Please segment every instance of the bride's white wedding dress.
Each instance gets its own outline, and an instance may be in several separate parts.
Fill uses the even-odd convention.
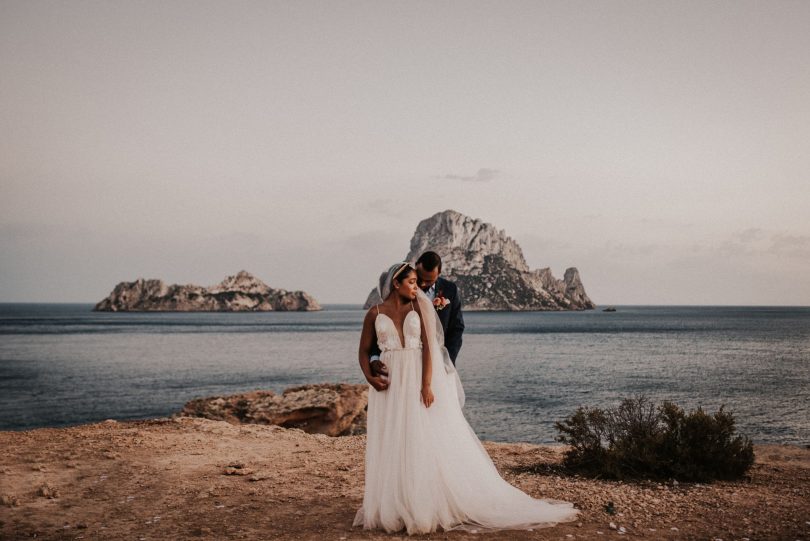
[[[501,477],[483,446],[464,416],[461,407],[463,392],[454,370],[440,359],[432,359],[432,390],[436,401],[428,408],[421,401],[422,346],[420,336],[420,315],[414,309],[405,317],[403,329],[404,344],[392,319],[381,313],[376,316],[375,327],[383,361],[389,368],[389,388],[381,393],[369,385],[364,497],[362,506],[357,512],[352,525],[367,528],[381,528],[391,533],[405,529],[410,534],[459,529],[485,531],[489,530],[538,528],[574,520],[578,512],[571,503],[533,498],[510,484]]]

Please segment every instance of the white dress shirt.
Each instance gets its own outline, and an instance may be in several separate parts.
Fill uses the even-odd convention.
[[[434,283],[431,287],[424,291],[427,297],[432,301],[434,300],[436,292],[436,282],[434,282]]]

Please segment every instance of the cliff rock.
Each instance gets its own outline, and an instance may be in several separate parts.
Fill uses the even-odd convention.
[[[235,275],[230,276],[218,284],[210,287],[203,287],[195,285],[167,285],[161,280],[140,278],[133,282],[120,282],[111,293],[94,307],[95,311],[311,311],[322,309],[317,301],[304,291],[288,291],[281,289],[273,289],[246,271],[241,271]]]
[[[594,308],[595,304],[588,298],[577,269],[573,267],[566,269],[563,279],[554,278],[549,268],[530,270],[517,242],[492,225],[447,209],[420,222],[410,242],[410,250],[404,261],[414,262],[424,251],[433,250],[442,257],[442,275],[458,285],[464,310],[499,311],[560,310],[581,310]],[[380,301],[375,287],[368,296],[365,306],[369,307]]]
[[[233,424],[248,423],[277,425],[288,428],[298,428],[310,433],[338,436],[365,433],[368,395],[368,385],[338,383],[305,385],[286,389],[280,396],[271,391],[254,391],[230,396],[201,398],[188,402],[178,416],[202,417],[214,420],[223,420]]]

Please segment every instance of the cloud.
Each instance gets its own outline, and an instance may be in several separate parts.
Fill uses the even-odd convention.
[[[810,256],[810,236],[806,235],[795,235],[780,233],[776,233],[771,236],[771,245],[768,251],[773,254],[800,257],[805,258]]]
[[[676,229],[680,229],[690,227],[696,227],[697,223],[670,219],[671,218],[645,217],[642,218],[635,221],[646,227],[654,227]]]
[[[759,240],[763,237],[763,230],[759,228],[749,228],[742,231],[740,231],[732,235],[732,240],[734,240],[743,243],[750,243]]]
[[[759,228],[750,228],[733,233],[727,238],[714,245],[707,245],[706,249],[722,256],[761,256],[765,255],[786,257],[805,258],[810,256],[810,236],[793,234],[780,231],[771,231]]]
[[[479,169],[475,175],[468,176],[453,174],[447,174],[436,178],[440,178],[450,180],[459,180],[467,182],[488,182],[497,178],[501,175],[499,170],[485,168]]]

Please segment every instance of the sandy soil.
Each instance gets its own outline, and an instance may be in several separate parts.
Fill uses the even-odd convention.
[[[76,427],[0,433],[0,539],[176,540],[221,539],[376,539],[409,538],[405,535],[352,529],[351,521],[362,499],[364,436],[331,438],[272,426],[236,425],[196,417],[128,422],[109,421]],[[654,483],[634,484],[580,479],[557,474],[562,448],[486,442],[486,447],[504,477],[531,495],[573,501],[583,511],[581,521],[535,531],[511,531],[483,534],[452,532],[413,537],[436,539],[595,539],[624,536],[651,539],[810,539],[810,449],[782,446],[757,446],[757,461],[748,480],[735,483],[660,485]],[[614,515],[604,508],[613,501]]]

